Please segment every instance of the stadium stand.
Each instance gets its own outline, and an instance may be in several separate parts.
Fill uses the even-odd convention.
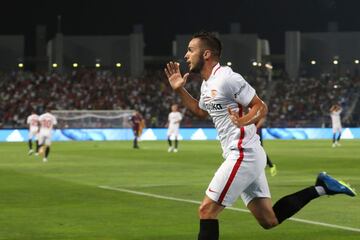
[[[42,113],[47,106],[55,110],[78,110],[83,109],[90,110],[137,109],[144,115],[147,127],[164,127],[167,121],[167,116],[171,103],[180,102],[176,95],[170,88],[161,70],[149,72],[140,77],[125,77],[114,71],[89,69],[79,69],[79,70],[64,74],[55,73],[40,73],[17,71],[0,74],[0,128],[26,128],[25,119],[33,107],[37,112]],[[245,77],[267,103],[269,107],[267,126],[276,127],[320,127],[329,126],[329,109],[332,103],[339,102],[344,110],[344,116],[348,116],[347,125],[356,124],[358,117],[355,112],[360,108],[358,101],[360,86],[360,77],[346,76],[338,78],[325,73],[318,79],[303,76],[292,80],[281,75],[268,82],[267,76],[253,74]],[[184,110],[183,127],[212,127],[211,120],[202,121],[195,119],[189,111]],[[185,87],[193,96],[198,97],[201,82],[196,79],[190,79]]]

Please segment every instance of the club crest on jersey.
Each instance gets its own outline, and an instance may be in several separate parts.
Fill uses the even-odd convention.
[[[213,89],[213,91],[212,89],[210,94],[213,99],[217,94],[217,90]]]

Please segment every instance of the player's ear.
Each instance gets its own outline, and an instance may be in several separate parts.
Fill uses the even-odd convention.
[[[205,60],[209,59],[211,55],[211,51],[209,50],[205,50],[203,54],[203,56]]]

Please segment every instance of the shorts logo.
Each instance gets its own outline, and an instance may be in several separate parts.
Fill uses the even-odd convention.
[[[213,190],[210,188],[209,187],[209,192],[217,193],[217,192]]]

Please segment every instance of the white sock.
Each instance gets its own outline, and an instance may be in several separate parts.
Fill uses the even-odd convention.
[[[315,188],[317,192],[319,195],[320,196],[326,195],[326,191],[325,191],[324,187],[320,186],[315,186]]]

